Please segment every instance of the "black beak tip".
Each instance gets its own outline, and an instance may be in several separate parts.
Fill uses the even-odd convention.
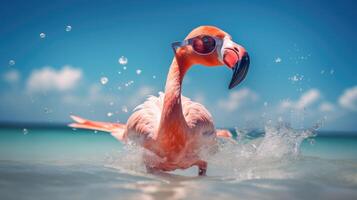
[[[250,63],[250,59],[248,54],[246,53],[241,60],[237,63],[236,64],[232,70],[233,70],[233,75],[229,85],[228,88],[231,89],[233,88],[242,82],[245,78],[248,72],[249,67]]]

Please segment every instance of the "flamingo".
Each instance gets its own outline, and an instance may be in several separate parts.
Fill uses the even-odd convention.
[[[224,65],[233,70],[233,75],[229,85],[229,90],[242,82],[248,71],[250,61],[248,54],[244,48],[232,41],[231,36],[219,28],[212,26],[200,26],[191,31],[183,42],[176,42],[172,44],[175,54],[167,76],[165,89],[165,93],[159,93],[158,97],[154,96],[150,96],[144,103],[136,107],[133,113],[128,119],[126,124],[90,121],[77,116],[70,116],[76,123],[69,124],[70,127],[96,130],[108,132],[117,139],[124,142],[132,141],[140,145],[146,150],[143,156],[144,163],[148,172],[172,171],[178,169],[186,169],[194,166],[198,166],[198,175],[202,176],[206,175],[207,167],[207,161],[202,157],[202,152],[215,146],[217,143],[217,137],[228,138],[233,137],[228,130],[217,130],[214,125],[212,116],[204,106],[181,95],[182,82],[185,75],[191,66],[199,64],[207,67],[220,66]]]

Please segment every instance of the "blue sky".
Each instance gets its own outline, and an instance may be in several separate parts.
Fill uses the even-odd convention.
[[[0,122],[31,122],[64,123],[69,121],[68,115],[74,113],[91,119],[124,122],[130,114],[132,109],[144,100],[147,95],[154,94],[164,89],[166,74],[173,57],[173,53],[170,47],[171,42],[181,40],[194,28],[201,25],[214,25],[228,32],[235,41],[247,49],[251,57],[251,66],[246,80],[234,90],[227,89],[232,72],[224,67],[208,68],[194,66],[184,79],[183,94],[202,103],[211,111],[218,127],[261,127],[269,119],[275,120],[281,119],[298,127],[308,127],[320,120],[325,120],[324,130],[357,131],[357,89],[355,49],[357,45],[357,18],[356,14],[357,4],[351,1],[246,1],[96,1],[1,1],[0,12],[1,25],[0,30]],[[122,56],[128,57],[125,71],[117,60]],[[101,77],[107,77],[109,81],[104,86],[100,82]],[[73,27],[70,32],[65,31],[67,25]],[[40,33],[46,33],[46,38],[40,38]],[[142,74],[135,73],[139,69]]]

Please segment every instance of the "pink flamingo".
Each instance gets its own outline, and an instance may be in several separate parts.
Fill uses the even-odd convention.
[[[230,89],[239,84],[246,76],[249,66],[249,57],[245,49],[241,46],[233,42],[230,35],[216,27],[210,26],[200,26],[189,33],[185,40],[181,42],[176,42],[172,44],[175,55],[169,70],[166,83],[165,93],[160,93],[158,97],[152,96],[147,99],[144,103],[138,106],[128,120],[126,124],[97,122],[88,120],[75,116],[71,116],[76,123],[69,124],[71,127],[97,130],[109,132],[116,138],[121,141],[131,140],[139,144],[148,151],[142,156],[148,172],[163,171],[172,171],[178,169],[186,169],[192,166],[198,166],[199,170],[198,175],[206,175],[207,166],[207,162],[201,158],[201,152],[215,146],[217,137],[230,138],[232,137],[229,131],[225,130],[216,130],[211,115],[204,106],[185,97],[181,96],[182,81],[185,74],[191,66],[198,64],[209,67],[225,65],[233,70],[233,75],[228,89]]]

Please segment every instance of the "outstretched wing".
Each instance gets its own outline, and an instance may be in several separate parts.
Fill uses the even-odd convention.
[[[69,127],[86,129],[102,131],[111,133],[111,135],[120,141],[124,141],[125,139],[124,131],[125,131],[125,124],[115,123],[101,122],[89,120],[82,118],[77,116],[71,115],[71,118],[76,122],[74,123],[69,124]]]

